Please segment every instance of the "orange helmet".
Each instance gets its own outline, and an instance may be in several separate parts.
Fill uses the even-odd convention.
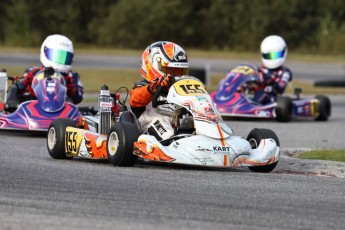
[[[142,55],[141,62],[141,66],[140,71],[144,79],[150,82],[160,78],[166,74],[170,74],[174,76],[180,76],[188,74],[189,66],[188,59],[186,54],[184,50],[178,45],[172,42],[166,41],[160,41],[152,44],[145,49]]]

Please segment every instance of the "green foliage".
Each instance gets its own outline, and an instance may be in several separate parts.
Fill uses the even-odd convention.
[[[201,0],[173,0],[167,1],[143,0],[73,0],[61,2],[60,0],[2,0],[0,7],[1,20],[0,25],[0,44],[12,46],[39,46],[47,35],[57,33],[63,34],[71,38],[75,43],[96,46],[132,49],[143,49],[148,45],[157,40],[168,40],[176,42],[186,48],[192,48],[212,50],[247,51],[258,52],[261,39],[271,34],[278,34],[284,37],[287,42],[289,49],[310,53],[332,53],[337,54],[345,52],[345,10],[343,0]]]

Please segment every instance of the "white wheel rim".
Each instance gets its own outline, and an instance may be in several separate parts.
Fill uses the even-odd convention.
[[[51,150],[55,147],[56,143],[56,132],[54,127],[51,127],[48,132],[47,141],[49,150]]]
[[[108,140],[107,146],[108,150],[108,153],[112,156],[114,156],[116,153],[118,148],[119,142],[118,137],[116,132],[111,132],[113,133],[110,133]]]

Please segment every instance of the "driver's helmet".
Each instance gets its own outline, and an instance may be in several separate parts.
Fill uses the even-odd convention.
[[[152,44],[145,49],[142,55],[141,60],[141,66],[140,71],[143,78],[148,81],[151,82],[158,79],[167,74],[170,74],[174,76],[180,76],[187,75],[189,70],[189,65],[187,56],[183,48],[176,44],[172,42],[166,41],[160,41]]]
[[[68,72],[70,69],[73,61],[74,51],[73,44],[71,40],[65,36],[57,34],[55,34],[47,37],[42,44],[41,49],[40,56],[40,60],[44,67],[51,67],[61,72]]]
[[[275,69],[283,65],[286,59],[288,51],[287,50],[287,46],[283,38],[279,36],[275,35],[271,35],[267,37],[262,41],[260,48],[262,56],[261,57],[262,62],[265,67],[271,69]]]

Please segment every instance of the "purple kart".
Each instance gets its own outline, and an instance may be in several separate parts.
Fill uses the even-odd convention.
[[[295,97],[282,96],[278,96],[276,102],[272,102],[267,104],[261,104],[252,100],[254,93],[262,86],[257,73],[255,69],[248,65],[240,65],[227,74],[226,78],[220,82],[216,92],[210,94],[213,100],[217,106],[222,116],[227,117],[261,118],[272,118],[282,122],[287,122],[296,117],[310,117],[318,121],[327,121],[331,113],[331,103],[329,97],[322,95],[316,95],[313,99],[301,98],[299,94],[303,91],[299,88],[295,89]]]
[[[64,82],[64,78],[60,73],[56,72],[52,69],[47,69],[38,72],[33,79],[32,84],[32,88],[35,92],[36,98],[32,98],[32,100],[20,101],[24,98],[18,98],[18,89],[15,84],[10,88],[8,98],[7,97],[7,80],[15,81],[14,77],[9,77],[5,76],[0,79],[2,85],[1,88],[2,92],[0,95],[0,109],[5,110],[0,113],[0,130],[9,130],[42,131],[47,131],[49,126],[52,121],[58,118],[69,118],[77,122],[82,115],[76,106],[65,101],[66,97],[66,87]]]

